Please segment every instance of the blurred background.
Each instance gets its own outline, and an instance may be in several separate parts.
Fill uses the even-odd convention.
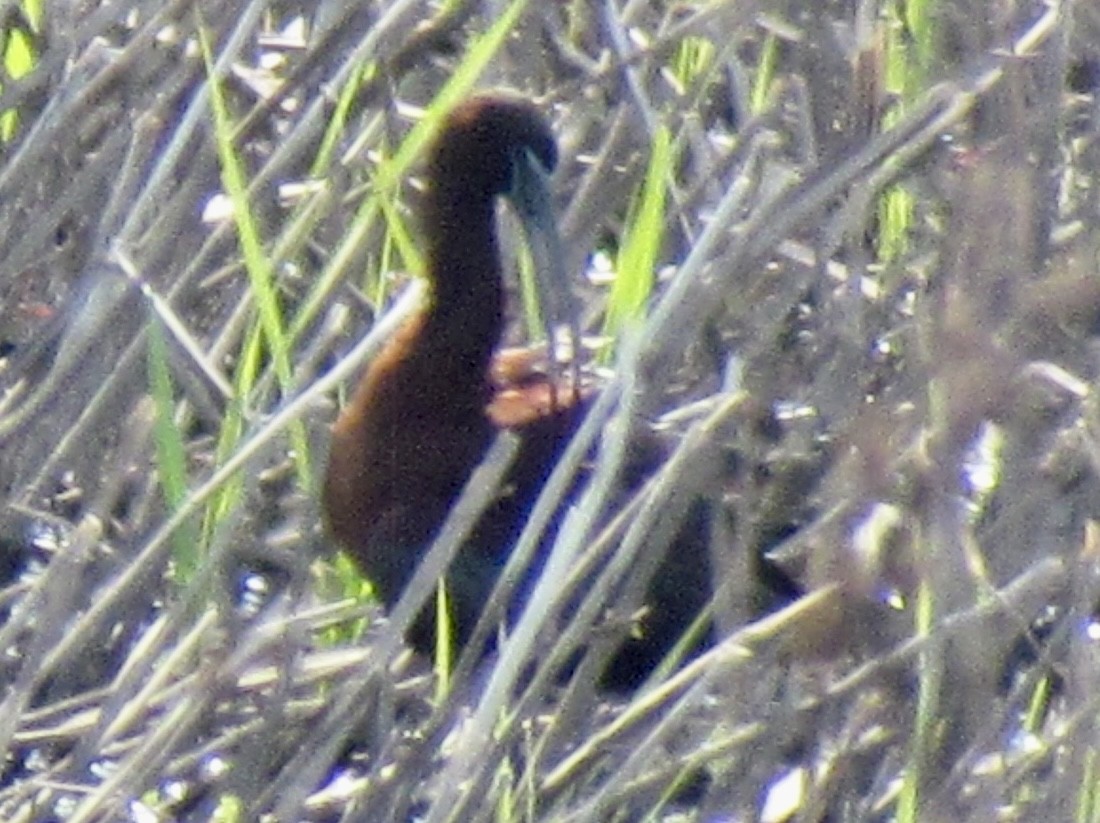
[[[1100,410],[1091,392],[1100,367],[1099,5],[1055,0],[496,1],[235,2],[9,0],[0,5],[0,720],[0,818],[12,821],[325,820],[1100,821],[1097,787],[1100,558]],[[564,606],[504,671],[495,656],[452,673],[407,653],[363,582],[322,531],[316,498],[330,424],[347,387],[417,297],[422,150],[442,115],[476,88],[509,87],[538,103],[560,139],[555,206],[583,334],[576,359],[614,394],[593,424],[587,483],[557,541],[598,554],[605,608],[572,608],[593,591],[563,578]],[[624,551],[659,556],[694,499],[712,504],[698,555],[711,565],[716,644],[678,670],[672,664],[631,695],[604,694],[583,677],[538,676],[558,632],[596,640],[627,631],[632,578],[653,572]],[[513,272],[508,343],[539,337],[518,243],[505,231]],[[632,494],[607,494],[601,485],[643,440],[661,456]]]

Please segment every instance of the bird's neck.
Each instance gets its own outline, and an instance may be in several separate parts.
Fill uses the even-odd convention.
[[[445,363],[450,363],[469,372],[470,380],[485,380],[493,352],[498,345],[503,331],[503,285],[492,202],[472,203],[468,200],[448,209],[445,204],[435,204],[433,243],[430,249],[428,274],[432,283],[432,300],[426,321],[433,329],[424,337],[438,344],[436,355]]]

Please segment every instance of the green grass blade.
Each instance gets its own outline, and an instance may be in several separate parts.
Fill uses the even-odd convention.
[[[318,151],[310,168],[310,176],[315,178],[327,173],[335,156],[340,139],[346,128],[348,115],[360,89],[375,74],[376,68],[373,64],[357,70],[346,84],[339,97],[333,115],[328,123]]]
[[[777,74],[779,57],[779,38],[773,34],[768,34],[764,40],[761,50],[751,93],[750,111],[755,114],[763,112],[767,107],[771,88]]]
[[[175,399],[163,326],[158,318],[153,316],[149,325],[147,361],[150,389],[155,409],[154,439],[156,472],[165,502],[170,511],[177,511],[188,494],[186,449],[184,439],[175,419]],[[173,549],[174,578],[177,584],[185,586],[199,566],[201,552],[196,530],[188,525],[176,531],[172,537]]]
[[[637,319],[642,315],[654,285],[656,268],[664,238],[666,195],[674,158],[671,136],[667,127],[661,124],[655,133],[649,163],[640,193],[628,219],[624,239],[619,251],[615,277],[609,297],[604,334],[614,339],[626,323]],[[604,355],[609,357],[612,352],[606,351]]]
[[[243,165],[234,148],[232,122],[221,84],[215,74],[213,57],[204,31],[200,27],[199,34],[211,91],[210,99],[215,121],[216,145],[220,161],[222,182],[233,207],[233,215],[251,289],[258,308],[260,322],[275,365],[276,373],[281,384],[289,388],[291,371],[286,335],[283,328],[282,314],[276,291],[273,267],[264,252],[258,224],[251,210]]]
[[[259,324],[263,332],[263,342],[270,353],[276,376],[285,397],[292,392],[292,371],[290,363],[290,339],[285,329],[275,281],[274,265],[265,253],[258,223],[251,209],[244,166],[235,150],[233,125],[221,83],[215,72],[213,56],[204,28],[199,26],[199,38],[211,92],[210,96],[215,128],[215,141],[220,163],[222,181],[233,208],[233,216],[252,295],[257,307]],[[309,445],[303,424],[297,423],[290,428],[290,436],[300,485],[308,490],[312,480],[309,465]],[[238,397],[249,397],[258,369],[238,371]],[[222,443],[236,443],[241,433],[238,426],[223,430]],[[251,358],[242,358],[242,362],[256,362]]]
[[[21,15],[16,12],[5,14],[5,28],[0,31],[0,52],[2,56],[5,76],[16,80],[30,73],[37,66],[38,56],[35,40],[43,19],[43,7],[40,0],[24,0],[20,7]],[[18,131],[20,120],[18,111],[8,110],[0,114],[0,142],[10,142]],[[27,29],[13,21],[18,19],[26,24]]]

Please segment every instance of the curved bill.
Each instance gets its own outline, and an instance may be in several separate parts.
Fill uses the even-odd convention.
[[[535,280],[553,377],[559,378],[562,369],[558,360],[555,342],[557,329],[565,327],[572,352],[569,369],[573,392],[579,390],[579,325],[552,206],[550,179],[551,175],[531,150],[524,150],[513,163],[513,176],[510,199],[523,225],[535,270]]]

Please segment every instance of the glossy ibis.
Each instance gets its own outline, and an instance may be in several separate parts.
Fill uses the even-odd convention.
[[[557,162],[555,137],[534,105],[509,95],[481,94],[460,105],[447,117],[429,155],[423,220],[430,298],[425,309],[408,321],[370,365],[335,426],[322,500],[330,531],[374,585],[387,608],[395,605],[474,468],[481,462],[500,427],[510,428],[521,436],[521,448],[503,487],[509,490],[490,505],[455,558],[446,580],[458,643],[467,641],[545,480],[580,421],[587,403],[571,390],[554,390],[546,381],[520,390],[503,387],[491,366],[504,329],[504,292],[494,209],[498,196],[512,200],[529,236],[555,238],[545,181]],[[605,686],[628,687],[642,680],[709,597],[706,547],[698,546],[698,558],[679,558],[680,574],[664,576],[650,591],[661,628],[654,635],[630,641],[616,656],[604,678]],[[407,638],[419,650],[430,654],[435,644],[434,610],[427,606]]]

